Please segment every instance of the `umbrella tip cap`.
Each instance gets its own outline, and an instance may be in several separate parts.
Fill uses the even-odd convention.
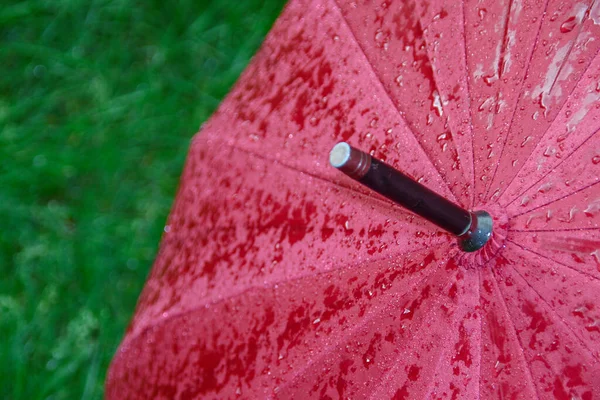
[[[352,178],[357,180],[363,178],[367,173],[371,165],[371,156],[368,154],[354,148],[345,142],[338,142],[332,149],[330,153],[329,159],[331,166],[341,171]]]
[[[345,142],[340,142],[335,145],[332,149],[329,156],[329,161],[331,165],[336,168],[341,168],[345,166],[349,162],[351,155],[352,150],[349,144]]]

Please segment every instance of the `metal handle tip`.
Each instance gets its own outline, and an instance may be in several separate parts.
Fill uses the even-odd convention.
[[[332,166],[340,170],[355,179],[360,179],[366,174],[370,167],[371,163],[371,156],[361,151],[354,148],[345,142],[340,142],[333,147],[330,153],[329,161]]]
[[[340,142],[335,145],[332,149],[330,153],[329,159],[331,166],[337,168],[341,168],[347,163],[350,158],[351,148],[348,144],[344,142]]]

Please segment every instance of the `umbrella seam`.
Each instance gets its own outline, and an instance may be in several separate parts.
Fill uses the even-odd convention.
[[[563,232],[584,231],[589,231],[600,230],[600,227],[593,227],[591,228],[585,228],[553,229],[539,229],[525,230],[513,229],[510,231],[515,232],[527,233],[534,232]]]
[[[437,372],[439,368],[443,354],[449,354],[449,352],[448,351],[444,351],[440,353],[440,357],[439,358],[438,363],[434,371]],[[432,386],[433,386],[435,382],[434,383],[433,379],[428,387],[427,395],[428,394],[430,395],[433,389]],[[444,337],[445,340],[439,342],[445,343],[449,342],[447,340],[450,336],[450,332],[451,334],[452,330],[448,330],[448,335]],[[450,346],[448,346],[447,350],[451,350]],[[478,388],[478,395],[480,395],[479,389],[479,385]],[[430,396],[426,398],[431,398],[431,396]],[[480,364],[479,366],[479,371],[480,369]],[[480,354],[481,356],[481,351]]]
[[[371,191],[363,191],[343,184],[338,181],[332,181],[313,173],[289,165],[284,162],[264,156],[263,154],[256,153],[248,149],[242,148],[235,144],[225,143],[227,145],[235,149],[260,159],[271,162],[274,164],[279,165],[296,172],[300,174],[305,174],[313,178],[338,187],[338,188],[347,190],[353,193],[364,196],[365,198],[379,202],[383,206],[388,206],[396,212],[409,216],[415,216],[420,217],[416,214],[378,194],[373,195]],[[428,225],[435,228],[437,228],[431,232],[436,232],[441,231],[432,223],[428,221]]]
[[[396,361],[404,355],[400,352],[391,364],[393,367],[383,375],[379,381],[380,383],[388,379],[391,374],[396,372],[401,365]],[[444,353],[443,351],[440,351],[438,359],[438,364],[439,366],[439,361]],[[433,271],[427,278],[422,280],[422,282],[427,280],[435,274]],[[435,297],[440,298],[440,292],[437,292]],[[370,395],[369,399],[374,399],[374,394]],[[434,375],[437,370],[437,366],[434,372]],[[431,390],[427,390],[428,394]],[[429,388],[431,384],[427,386]],[[408,382],[406,380],[404,383]],[[440,269],[438,266],[438,270]]]
[[[389,370],[384,376],[380,381],[381,382],[388,378],[392,373],[395,373],[400,365],[396,361],[404,355],[399,353],[394,362],[394,367]],[[436,366],[433,376],[434,377],[440,366],[443,356],[449,353],[446,351],[440,351],[438,354]],[[433,391],[434,380],[432,379],[430,383],[427,386],[426,393],[429,394]],[[447,340],[452,332],[449,328],[446,335],[442,335],[444,340],[439,341],[443,343],[447,343]],[[437,295],[436,299],[442,298],[441,291],[435,294]],[[370,400],[374,399],[373,395],[371,395]],[[450,347],[447,348],[450,349]]]
[[[503,143],[502,149],[494,170],[492,177],[489,182],[491,182],[484,189],[483,198],[486,199],[494,181],[498,168],[503,157],[506,144],[514,122],[514,120],[519,103],[523,97],[523,93],[522,89],[524,85],[526,77],[529,75],[529,69],[531,65],[531,62],[539,41],[539,37],[541,33],[543,22],[544,22],[549,0],[546,0],[545,6],[536,36],[527,64],[527,66],[523,74],[522,73],[523,78],[520,83],[519,92],[519,96],[516,102],[515,102],[509,125]]]
[[[479,378],[478,393],[478,399],[482,399],[481,398],[482,374],[481,373],[483,357],[483,315],[482,311],[483,309],[481,289],[482,285],[482,279],[481,268],[477,269],[478,275],[478,283],[477,287],[478,295],[478,304],[480,313],[479,322],[479,355],[478,374]]]
[[[598,282],[600,278],[599,278],[584,271],[582,271],[562,262],[549,257],[543,254],[536,252],[533,250],[519,244],[513,240],[507,239],[509,241],[513,244],[527,251],[537,255],[541,257],[556,263],[556,264],[561,265],[566,268],[574,272],[578,273],[587,277]]]
[[[502,38],[500,55],[498,58],[498,65],[494,66],[497,72],[493,75],[498,79],[502,79],[502,63],[506,53],[506,49],[508,45],[508,33],[511,17],[511,10],[515,1],[510,0],[506,8],[506,13],[504,17],[503,38]],[[488,194],[489,189],[487,184],[484,184],[483,193],[484,202]],[[496,114],[492,112],[491,116],[490,125],[493,125],[496,120]],[[494,96],[494,101],[498,103],[499,96],[501,92],[500,90],[497,90]],[[490,187],[493,180],[493,175],[489,185]],[[541,20],[540,25],[541,27]]]
[[[434,66],[433,59],[430,55],[430,51],[434,57],[436,53],[431,49],[431,45],[425,33],[422,38],[425,42],[426,52],[428,60],[432,68],[433,83],[438,94],[443,93],[438,83],[437,70]],[[467,98],[469,102],[468,108],[470,120],[471,115],[470,104],[471,106],[470,92],[468,89],[468,69],[466,55],[466,38],[464,44],[464,58],[463,58],[466,76],[464,75],[467,87]],[[453,132],[450,128],[451,124],[448,124],[452,142],[460,159],[460,155],[463,154],[462,147],[453,139],[459,136],[458,132]],[[472,190],[465,193],[466,199],[466,204],[474,204],[474,194]],[[463,180],[467,186],[470,182],[470,176],[468,176],[468,171],[461,169]],[[425,32],[433,22],[426,26],[422,22],[424,14],[418,17],[420,28]],[[464,2],[463,4],[463,17],[463,34],[465,29],[464,18]],[[471,174],[473,178],[473,182],[475,182],[475,173],[473,167]],[[450,120],[450,116],[447,117],[446,124]],[[470,123],[471,133],[472,135],[472,123]],[[418,0],[413,2],[417,6]],[[473,143],[471,140],[471,149]]]
[[[547,307],[558,319],[578,342],[583,349],[585,349],[598,364],[600,361],[594,353],[585,343],[582,338],[577,335],[573,330],[569,323],[553,309],[547,301],[524,277],[518,270],[511,265],[511,268],[527,285],[544,303]],[[517,243],[510,241],[522,249],[528,251],[528,249],[517,244]],[[546,257],[539,255],[542,257],[546,258]]]
[[[349,266],[347,265],[333,268],[328,270],[315,273],[300,275],[293,278],[284,278],[285,280],[270,282],[266,285],[261,285],[249,286],[231,295],[203,303],[197,305],[189,309],[171,314],[161,319],[157,323],[145,326],[132,337],[127,339],[120,347],[125,347],[134,341],[138,339],[149,331],[162,325],[173,319],[190,314],[208,305],[212,306],[228,300],[234,299],[250,291],[257,290],[273,289],[277,285],[295,282],[321,275],[340,271],[344,269],[352,270],[360,267],[366,263],[358,262]],[[369,262],[375,263],[402,256],[417,253],[424,250],[414,250],[404,253],[398,252],[377,258],[369,260]],[[169,312],[164,310],[159,313]],[[441,243],[443,246],[445,243]]]
[[[474,143],[475,135],[473,127],[472,98],[471,100],[470,73],[469,64],[467,58],[466,22],[465,1],[462,2],[463,26],[463,42],[465,66],[466,80],[467,94],[468,100],[469,122],[471,133],[471,141],[472,163],[472,177],[471,204],[471,210],[475,205],[475,200],[476,196],[475,189],[476,180],[475,173],[475,147]]]
[[[513,318],[508,309],[505,299],[505,295],[500,286],[494,269],[491,269],[491,276],[493,277],[495,286],[498,291],[499,295],[499,299],[502,304],[503,309],[507,318],[511,325],[514,336],[519,344],[523,362],[527,369],[527,377],[531,386],[533,387],[537,397],[537,400],[541,399],[538,388],[533,379],[533,376],[529,362],[525,354],[523,345],[514,323]]]
[[[318,175],[287,164],[279,160],[264,156],[263,154],[257,153],[234,144],[226,143],[226,144],[235,149],[255,157],[284,167],[301,174],[305,174],[311,177],[349,191],[363,196],[369,199],[375,200],[396,210],[413,215],[415,214],[402,207],[373,191],[362,190],[363,186],[358,186],[359,189],[339,183],[343,180],[341,179],[337,181],[330,180]]]
[[[335,347],[339,344],[351,339],[351,333],[355,332],[362,328],[365,323],[370,322],[374,318],[384,313],[382,311],[387,311],[389,307],[393,306],[392,301],[390,301],[387,305],[383,306],[382,309],[377,312],[373,313],[373,315],[363,320],[364,322],[350,330],[341,340],[330,346],[328,346],[324,349],[331,349]],[[315,359],[304,365],[301,370],[293,374],[280,389],[280,391],[287,388],[294,383],[294,380],[307,370],[311,366],[315,363],[323,359],[327,355],[322,353],[322,356]],[[434,275],[436,271],[440,269],[438,265],[438,267],[416,283],[410,287],[411,288],[404,293],[407,294],[414,289],[419,287],[420,284],[427,281]],[[387,297],[393,297],[393,294],[390,293]],[[323,353],[323,350],[320,351]]]
[[[581,192],[600,183],[600,181],[598,181],[580,188],[573,192],[567,194],[567,195],[560,197],[548,202],[548,203],[543,204],[519,214],[513,215],[512,218],[516,218],[530,213],[554,203],[565,199]]]
[[[567,103],[572,94],[576,89],[578,84],[585,75],[592,64],[594,59],[600,54],[600,47],[599,47],[587,67],[583,70],[579,79],[573,87],[566,98],[562,106],[548,125],[546,129],[540,137],[535,146],[532,146],[531,152],[519,170],[514,175],[509,182],[497,197],[501,197],[519,174],[522,169],[533,155],[539,143],[543,142],[544,137],[547,135],[554,122]],[[494,172],[494,176],[490,182],[490,185],[487,191],[486,196],[488,195],[496,174]],[[505,145],[508,138],[508,134],[512,127],[513,121],[511,118],[511,123],[505,139]],[[569,55],[577,39],[582,29],[581,28],[574,42],[573,46],[569,50]],[[500,159],[501,161],[505,146],[503,147]],[[562,162],[556,165],[553,169],[562,164],[565,160],[562,161]],[[536,39],[536,47],[537,45],[537,37]],[[597,131],[591,135],[592,137]],[[499,162],[496,169],[497,172]],[[516,111],[516,104],[515,109]]]
[[[385,86],[381,78],[375,70],[371,62],[367,56],[363,48],[360,44],[354,32],[351,28],[350,25],[344,16],[341,8],[336,0],[328,0],[335,5],[335,8],[339,14],[340,18],[343,22],[348,30],[355,44],[360,50],[366,62],[376,79],[392,106],[396,111],[397,117],[403,121],[412,135],[422,152],[426,157],[429,162],[440,177],[440,179],[446,186],[452,196],[454,201],[459,202],[448,181],[435,164],[417,137],[411,126],[402,115],[401,111],[395,104],[390,93]]]
[[[600,128],[599,130],[594,131],[591,135],[582,142],[570,153],[562,160],[557,164],[549,171],[545,174],[538,180],[522,191],[518,194],[514,196],[513,200],[512,200],[503,207],[508,207],[524,194],[530,190],[551,174],[557,171],[558,168],[569,159],[583,146],[597,134],[600,132]],[[525,213],[530,212],[528,211],[518,215],[522,215]],[[506,188],[511,184],[509,183]]]

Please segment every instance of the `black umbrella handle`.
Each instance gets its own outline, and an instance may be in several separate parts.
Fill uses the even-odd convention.
[[[458,237],[461,248],[466,251],[475,251],[484,246],[491,236],[492,230],[492,218],[486,211],[469,212],[427,188],[406,175],[370,155],[352,147],[345,142],[341,142],[334,146],[330,154],[330,163],[334,167],[373,190]]]

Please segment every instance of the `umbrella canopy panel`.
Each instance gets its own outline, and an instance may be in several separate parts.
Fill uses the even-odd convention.
[[[600,3],[593,1],[391,1],[293,0],[286,8],[260,50],[231,93],[193,141],[157,259],[139,301],[134,318],[112,364],[107,381],[108,399],[274,397],[369,398],[593,398],[600,393],[600,164]],[[453,237],[329,167],[328,152],[340,140],[366,151],[464,208],[488,210],[494,219],[494,237],[480,253],[464,254]]]

